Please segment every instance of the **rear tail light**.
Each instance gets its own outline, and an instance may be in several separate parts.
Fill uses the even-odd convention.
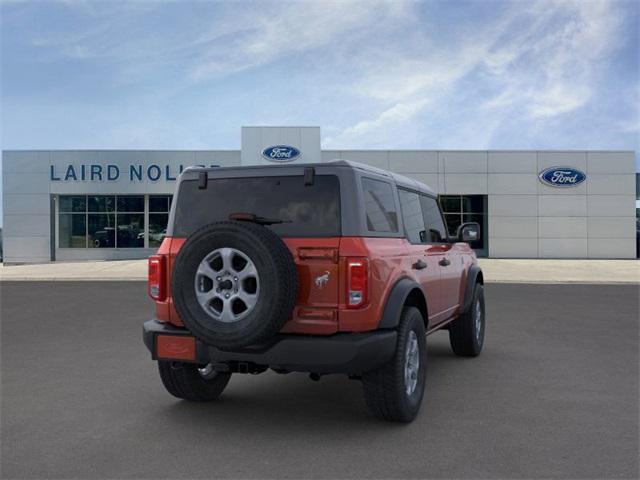
[[[367,258],[347,258],[347,308],[358,308],[365,305],[368,300],[368,288],[369,266]]]
[[[163,255],[155,255],[148,258],[148,293],[151,298],[157,301],[161,301],[165,299],[166,295],[165,289],[166,269],[166,257]]]

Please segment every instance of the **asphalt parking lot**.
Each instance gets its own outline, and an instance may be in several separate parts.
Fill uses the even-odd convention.
[[[142,282],[1,282],[0,286],[1,340],[1,460],[2,478],[471,478],[638,478],[638,412],[639,398],[638,286],[605,285],[525,285],[491,284],[486,288],[488,323],[485,350],[477,359],[459,359],[450,352],[446,332],[429,337],[429,365],[427,391],[420,416],[410,425],[386,424],[367,415],[359,382],[332,375],[316,383],[303,374],[234,376],[218,403],[191,404],[174,399],[163,390],[155,366],[141,341],[141,323],[153,314]]]

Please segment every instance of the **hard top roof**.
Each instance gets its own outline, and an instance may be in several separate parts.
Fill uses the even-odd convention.
[[[386,170],[361,163],[343,159],[336,159],[318,163],[294,164],[288,163],[284,164],[264,165],[237,166],[221,167],[213,167],[191,166],[185,169],[184,172],[195,171],[216,171],[214,172],[237,170],[249,170],[253,169],[258,170],[267,168],[272,169],[276,168],[283,169],[291,168],[320,167],[324,168],[329,167],[351,168],[389,178],[391,180],[399,186],[418,191],[432,196],[436,196],[435,192],[427,185],[414,179]]]

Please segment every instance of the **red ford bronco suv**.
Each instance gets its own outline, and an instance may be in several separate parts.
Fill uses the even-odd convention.
[[[171,395],[187,400],[206,401],[219,397],[233,373],[260,373],[270,369],[278,373],[309,372],[314,380],[327,373],[342,373],[362,381],[366,403],[373,414],[389,420],[409,422],[417,415],[425,388],[426,335],[447,328],[451,345],[456,355],[477,356],[483,347],[485,315],[482,273],[468,242],[479,238],[479,224],[463,223],[453,238],[448,235],[435,194],[426,186],[414,180],[365,165],[341,160],[316,164],[218,168],[189,167],[179,177],[166,235],[156,255],[149,258],[148,293],[155,302],[156,317],[144,324],[143,340],[158,364],[162,382]]]

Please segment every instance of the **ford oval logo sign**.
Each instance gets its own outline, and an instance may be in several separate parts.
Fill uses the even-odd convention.
[[[539,177],[542,182],[553,187],[574,187],[580,184],[586,180],[586,174],[579,170],[569,167],[552,167],[544,170],[539,174]]]
[[[262,156],[266,159],[270,161],[277,162],[290,162],[301,156],[300,150],[294,147],[286,145],[276,145],[265,148],[262,152]]]

